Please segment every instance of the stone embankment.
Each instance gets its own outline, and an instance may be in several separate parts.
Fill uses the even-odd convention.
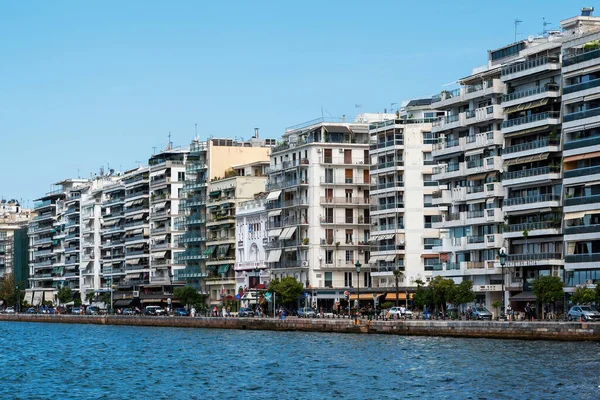
[[[387,334],[414,336],[434,336],[511,339],[580,341],[600,341],[600,323],[570,322],[551,322],[465,321],[420,320],[392,321],[371,321],[364,319],[355,320],[343,319],[301,319],[293,317],[282,320],[271,318],[206,318],[172,317],[122,316],[41,315],[32,314],[4,315],[0,314],[0,321],[61,323],[170,327],[253,330],[321,332],[341,333]]]

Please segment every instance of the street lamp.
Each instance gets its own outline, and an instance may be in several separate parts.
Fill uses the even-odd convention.
[[[506,248],[502,247],[499,252],[499,257],[502,273],[502,313],[506,312],[505,311],[505,300],[506,296],[505,289],[505,272],[504,268],[506,261],[506,256],[505,249]]]
[[[171,267],[168,267],[168,274],[170,282],[170,289],[171,297],[173,294],[173,285],[172,281],[173,279],[173,275]],[[168,301],[169,310],[171,313],[172,309],[171,311],[172,298],[170,302]]]
[[[260,279],[258,266],[255,266],[254,271],[257,278],[257,279],[255,282],[255,291],[256,311],[258,315],[258,286]]]
[[[15,309],[17,313],[21,310],[19,310],[20,300],[19,286],[18,284],[14,287],[16,287],[16,304]]]
[[[359,260],[357,260],[355,264],[356,271],[357,275],[357,316],[358,319],[358,313],[360,309],[360,274],[361,264]]]

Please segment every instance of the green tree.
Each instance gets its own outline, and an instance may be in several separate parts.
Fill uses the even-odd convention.
[[[203,296],[200,295],[197,290],[190,286],[186,286],[181,288],[176,288],[174,291],[174,297],[180,300],[182,304],[189,308],[191,304],[194,305],[198,303],[203,303]]]
[[[16,294],[16,288],[13,275],[11,274],[5,274],[2,280],[0,280],[0,297],[6,304],[10,305],[14,305],[17,299]]]
[[[396,296],[395,305],[397,308],[399,305],[399,279],[404,277],[404,272],[398,269],[395,269],[393,272],[395,279]]]
[[[291,305],[295,307],[298,298],[304,290],[304,286],[293,277],[285,277],[280,280],[277,278],[271,280],[269,287],[267,291],[271,293],[275,293],[277,297],[277,301],[285,305]]]
[[[72,301],[73,299],[73,295],[72,290],[69,286],[64,286],[59,289],[57,293],[57,297],[61,304],[64,304]]]
[[[564,284],[559,277],[549,276],[542,276],[532,282],[533,291],[538,301],[541,305],[553,303],[558,300],[564,298],[564,294],[563,290]],[[546,317],[542,313],[542,318]]]
[[[583,286],[585,287],[578,287],[574,293],[572,297],[573,303],[578,304],[583,304],[592,303],[597,301],[597,291],[590,288]]]
[[[419,285],[418,284],[416,292],[414,295],[413,300],[416,307],[422,310],[424,310],[427,305],[430,305],[434,303],[433,296],[433,292],[430,288]]]
[[[90,292],[86,294],[85,297],[86,302],[91,303],[92,301],[96,296],[95,292]]]
[[[473,282],[469,280],[463,280],[460,284],[456,285],[451,301],[456,306],[473,302],[475,299],[475,294],[472,289],[473,287]]]
[[[446,308],[446,303],[451,302],[453,297],[456,285],[452,279],[446,279],[441,276],[435,276],[430,282],[429,286],[433,293],[433,304],[439,305],[443,313],[445,314]]]

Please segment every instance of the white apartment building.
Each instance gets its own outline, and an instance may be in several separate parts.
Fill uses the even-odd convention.
[[[431,99],[411,100],[401,111],[400,119],[395,119],[369,124],[370,144],[370,206],[371,229],[368,244],[370,244],[370,264],[373,289],[379,289],[381,293],[388,291],[385,300],[396,301],[394,269],[402,271],[404,276],[399,279],[399,300],[406,300],[407,293],[416,287],[415,280],[429,281],[433,271],[441,268],[439,254],[432,249],[439,243],[439,230],[432,227],[433,218],[441,213],[433,202],[433,196],[438,189],[438,183],[432,179],[432,170],[434,162],[432,156],[432,147],[435,142],[431,133],[432,123],[439,113],[431,108]]]

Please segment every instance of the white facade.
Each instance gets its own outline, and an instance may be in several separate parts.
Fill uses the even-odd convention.
[[[267,243],[267,212],[265,207],[266,201],[264,197],[239,203],[236,212],[236,237],[237,241],[236,250],[235,276],[236,284],[236,293],[249,289],[255,288],[258,284],[266,284],[270,281],[266,261],[266,255],[265,246]]]

